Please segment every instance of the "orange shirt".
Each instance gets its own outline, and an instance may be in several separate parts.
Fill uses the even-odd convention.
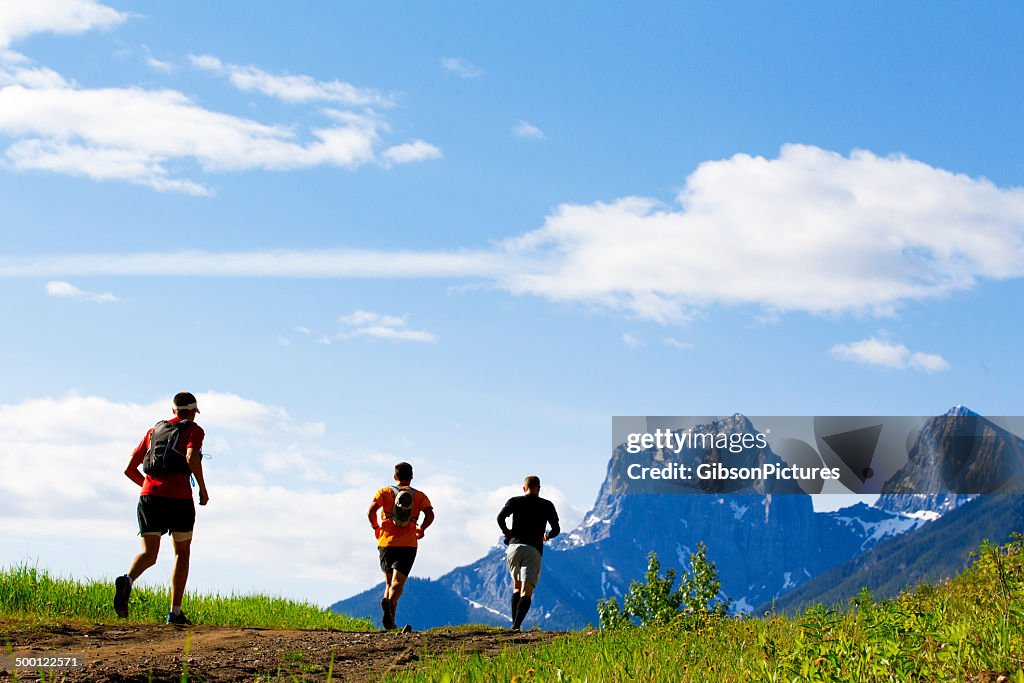
[[[432,509],[432,505],[428,498],[423,492],[413,489],[413,508],[409,524],[403,527],[396,526],[391,519],[395,501],[394,491],[390,486],[379,489],[372,500],[379,505],[383,515],[383,520],[380,524],[381,532],[378,538],[378,547],[417,547],[418,541],[416,534],[417,525],[420,513],[426,509]]]

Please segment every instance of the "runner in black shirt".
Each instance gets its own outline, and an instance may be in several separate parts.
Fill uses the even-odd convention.
[[[514,631],[520,628],[530,608],[533,591],[538,583],[541,570],[541,558],[544,542],[553,538],[559,534],[558,516],[553,503],[539,496],[540,478],[532,475],[525,478],[523,488],[526,495],[510,498],[496,517],[498,524],[505,537],[505,542],[508,546],[506,554],[508,567],[512,577],[513,587],[511,610]],[[507,528],[506,519],[511,515],[513,519],[512,529]],[[549,524],[551,531],[546,531]]]

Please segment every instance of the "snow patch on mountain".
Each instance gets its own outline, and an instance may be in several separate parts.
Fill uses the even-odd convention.
[[[852,527],[864,538],[859,547],[865,550],[888,538],[906,533],[940,517],[940,513],[929,510],[921,510],[909,513],[895,513],[871,508],[861,505],[856,505],[836,511],[834,519],[845,526]],[[847,511],[853,514],[842,514]]]
[[[510,616],[502,613],[497,610],[491,608],[480,603],[467,598],[463,598],[475,609],[484,610],[511,623],[512,620]]]

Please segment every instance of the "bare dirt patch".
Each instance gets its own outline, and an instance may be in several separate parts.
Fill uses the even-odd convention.
[[[113,683],[180,680],[185,669],[190,681],[325,681],[333,661],[333,681],[376,681],[386,673],[412,666],[424,656],[450,650],[462,650],[468,653],[496,654],[506,647],[526,646],[547,640],[559,634],[539,631],[516,632],[487,629],[446,629],[408,633],[275,630],[206,626],[195,626],[185,629],[164,625],[107,625],[81,626],[67,625],[8,629],[0,621],[0,645],[16,655],[38,657],[79,655],[85,660],[85,669],[59,672],[55,680]],[[27,670],[0,669],[0,680],[38,681],[39,673]]]

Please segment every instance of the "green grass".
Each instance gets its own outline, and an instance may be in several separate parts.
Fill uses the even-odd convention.
[[[111,602],[114,591],[113,581],[81,581],[53,576],[46,571],[23,564],[0,570],[0,616],[10,623],[59,622],[119,622]],[[182,608],[195,624],[263,628],[296,629],[331,629],[349,631],[372,631],[376,628],[368,621],[337,614],[315,605],[264,595],[206,594],[186,593]],[[159,623],[165,620],[170,604],[170,587],[160,588],[137,586],[132,589],[129,623]]]
[[[804,681],[934,681],[996,680],[1001,673],[1014,683],[1024,683],[1024,549],[1019,542],[1002,548],[983,547],[971,569],[941,586],[923,585],[892,600],[875,601],[864,592],[846,610],[832,610],[817,606],[796,617],[767,615],[757,618],[733,618],[710,615],[681,615],[668,626],[573,633],[538,646],[509,648],[495,657],[455,652],[426,656],[417,667],[384,679],[395,683],[409,681],[675,681],[684,680]]]
[[[681,614],[666,626],[577,632],[541,644],[506,648],[501,654],[484,656],[458,651],[431,653],[428,633],[419,664],[384,679],[396,683],[411,681],[634,681],[706,680],[867,682],[894,681],[1005,681],[1024,683],[1024,547],[1019,541],[1000,548],[983,546],[970,570],[939,586],[923,585],[892,600],[875,601],[867,594],[860,595],[844,610],[815,607],[798,616],[765,615],[757,618],[732,618],[706,614]],[[0,572],[0,616],[17,619],[113,621],[111,583],[60,580],[32,567],[20,566]],[[332,628],[348,630],[373,630],[369,622],[338,616],[312,605],[261,596],[188,595],[185,608],[197,623],[276,628]],[[162,621],[168,601],[166,590],[140,589],[133,591],[133,622]],[[332,667],[311,666],[300,651],[284,656],[289,665],[330,679]]]

